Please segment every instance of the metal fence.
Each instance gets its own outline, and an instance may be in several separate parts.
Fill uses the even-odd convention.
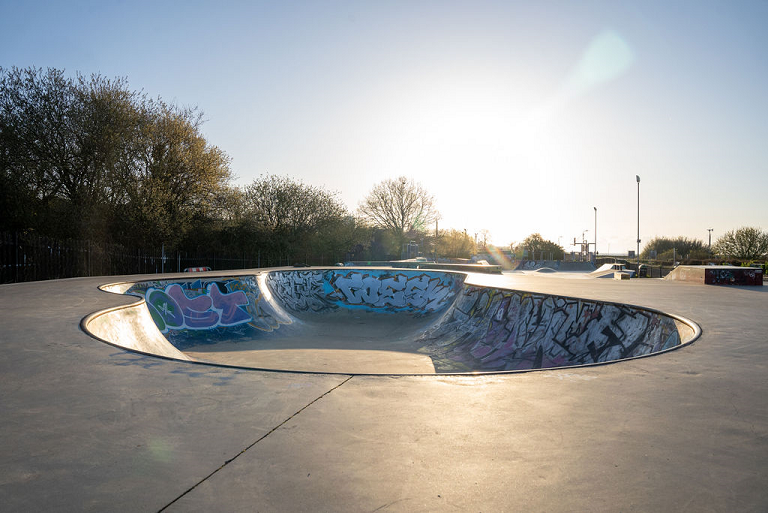
[[[276,265],[289,265],[289,257],[262,258],[260,251],[255,254],[230,255],[207,251],[188,252],[182,251],[166,251],[163,247],[151,249],[132,249],[116,244],[108,244],[77,240],[59,240],[34,234],[1,232],[0,237],[0,283],[7,283],[91,276],[179,272],[189,267],[209,267],[214,270],[242,269]]]
[[[654,265],[646,264],[642,264],[644,271],[640,273],[640,276],[650,278],[662,278],[669,274],[676,267],[672,266]],[[635,263],[628,263],[626,266],[628,269],[636,271],[638,270],[638,265]]]

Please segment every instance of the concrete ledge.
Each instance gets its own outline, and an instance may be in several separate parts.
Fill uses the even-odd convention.
[[[354,267],[386,267],[410,269],[435,270],[440,270],[492,274],[501,274],[502,268],[500,265],[464,264],[411,261],[374,261],[362,262],[354,261]]]

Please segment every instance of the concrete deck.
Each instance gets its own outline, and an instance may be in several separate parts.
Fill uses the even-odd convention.
[[[423,376],[407,377],[301,374],[227,369],[137,355],[93,339],[79,329],[81,318],[94,311],[135,300],[97,290],[97,285],[142,276],[75,279],[0,286],[2,317],[0,335],[0,503],[5,511],[77,510],[84,511],[767,511],[768,499],[768,287],[722,287],[654,280],[563,280],[510,274],[472,277],[475,282],[647,306],[687,317],[701,325],[704,334],[693,344],[665,354],[600,366],[478,377]]]

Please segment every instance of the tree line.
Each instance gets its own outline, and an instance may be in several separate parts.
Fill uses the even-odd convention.
[[[0,198],[3,212],[2,230],[29,231],[61,237],[150,245],[165,241],[173,245],[183,240],[196,220],[215,215],[221,195],[231,178],[228,156],[220,149],[207,143],[200,130],[203,114],[195,109],[181,108],[130,90],[125,79],[110,80],[98,75],[67,78],[61,70],[23,69],[0,69]]]
[[[202,249],[237,255],[258,253],[265,266],[284,261],[327,264],[347,259],[376,260],[414,256],[411,248],[415,245],[420,254],[450,253],[453,257],[469,257],[475,249],[465,234],[450,229],[434,235],[430,227],[439,217],[433,197],[419,184],[405,177],[382,181],[373,188],[356,213],[348,210],[335,192],[277,175],[263,175],[245,187],[234,186],[230,158],[223,150],[207,141],[201,131],[203,113],[197,108],[181,107],[130,89],[126,78],[109,79],[99,75],[67,77],[62,69],[0,68],[0,212],[0,231],[88,241],[138,248],[159,248],[193,253]]]
[[[265,266],[291,262],[326,265],[345,260],[387,260],[413,256],[467,258],[486,249],[486,230],[480,245],[464,231],[444,229],[437,233],[439,215],[434,197],[417,182],[402,176],[377,183],[353,213],[346,207],[335,192],[277,175],[263,175],[244,187],[234,186],[230,158],[223,150],[209,143],[202,134],[203,113],[195,107],[181,107],[130,89],[125,78],[110,79],[99,75],[67,77],[62,69],[15,68],[0,70],[0,232],[23,233],[148,249],[164,247],[168,253],[210,251],[222,254],[254,256]],[[763,257],[768,250],[768,235],[756,228],[744,228],[727,233],[716,242],[711,251],[724,256],[746,259]],[[668,253],[704,258],[711,253],[700,240],[656,238],[644,247],[643,258],[666,258]],[[564,249],[536,233],[511,248],[514,253],[563,258]]]
[[[730,230],[719,237],[711,247],[700,239],[693,239],[685,237],[655,237],[648,242],[641,253],[641,259],[648,260],[670,261],[675,260],[704,260],[719,259],[745,261],[765,259],[768,255],[768,234],[757,227],[742,227],[737,229]]]
[[[756,227],[743,227],[726,232],[710,246],[706,244],[700,239],[690,238],[682,236],[674,237],[654,237],[645,245],[640,256],[643,260],[650,261],[695,260],[701,261],[708,260],[732,260],[743,261],[760,260],[768,258],[768,233]],[[543,255],[542,259],[552,258],[556,260],[564,259],[564,250],[560,245],[545,239],[539,233],[534,233],[518,244],[511,244],[512,252],[517,255],[539,255]]]

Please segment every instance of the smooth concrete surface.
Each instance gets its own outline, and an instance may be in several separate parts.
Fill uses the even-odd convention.
[[[371,376],[304,374],[237,370],[139,355],[98,341],[79,330],[80,319],[93,312],[135,300],[96,289],[120,277],[90,278],[0,286],[2,317],[0,335],[0,503],[6,511],[768,511],[768,288],[709,286],[649,279],[615,280],[561,280],[507,273],[501,276],[472,275],[472,280],[527,290],[620,302],[655,308],[690,318],[701,326],[704,334],[692,344],[664,354],[605,365],[487,376]]]

